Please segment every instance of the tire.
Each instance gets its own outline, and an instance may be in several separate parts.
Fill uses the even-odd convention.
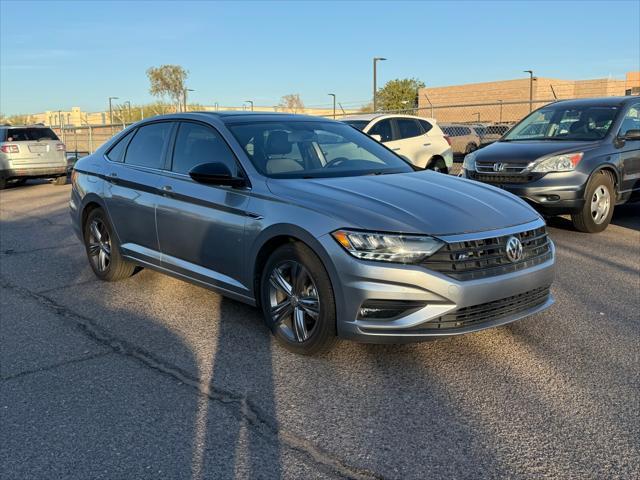
[[[447,174],[448,170],[445,163],[443,159],[438,158],[433,160],[427,165],[426,169],[441,173]]]
[[[7,184],[7,180],[4,178],[0,177],[0,190],[1,190],[5,189]]]
[[[261,275],[260,288],[261,304],[265,321],[279,343],[292,352],[305,355],[318,355],[328,351],[337,343],[335,298],[329,277],[321,261],[310,248],[300,242],[285,244],[275,250],[269,258]],[[277,317],[276,309],[280,310],[281,316]]]
[[[575,228],[581,232],[590,233],[597,233],[606,229],[612,217],[615,203],[615,190],[613,180],[610,174],[600,171],[594,175],[588,184],[585,194],[585,203],[581,211],[576,214],[572,214],[572,221]]]
[[[62,185],[66,185],[67,181],[67,176],[61,176],[54,179],[53,179],[52,183],[55,185],[61,186]]]
[[[27,180],[27,178],[20,178],[14,181],[15,185],[20,186],[25,184]]]
[[[468,154],[478,149],[478,147],[475,143],[471,143],[467,145],[465,149],[465,154]]]
[[[136,270],[136,265],[123,259],[120,252],[119,244],[116,237],[113,233],[113,229],[103,210],[98,207],[90,212],[83,226],[83,235],[86,252],[92,269],[98,278],[105,281],[117,281],[125,279],[133,275]],[[97,228],[97,233],[93,228]]]

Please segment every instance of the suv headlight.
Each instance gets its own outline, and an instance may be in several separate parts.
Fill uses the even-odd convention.
[[[475,171],[476,167],[475,166],[475,159],[476,153],[475,151],[465,155],[463,162],[462,169],[467,170]]]
[[[574,152],[576,153],[561,154],[535,161],[530,167],[530,171],[541,173],[570,171],[574,170],[583,157],[583,152]]]
[[[348,252],[355,257],[360,259],[404,263],[415,263],[433,254],[444,245],[444,242],[429,236],[364,232],[344,230],[339,230],[332,233],[333,238]]]

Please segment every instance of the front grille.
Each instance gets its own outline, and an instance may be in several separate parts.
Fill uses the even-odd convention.
[[[476,168],[478,172],[483,173],[492,173],[503,172],[509,174],[517,174],[523,172],[526,165],[517,164],[501,163],[501,170],[496,171],[494,168],[494,162],[476,162]]]
[[[462,308],[438,318],[438,319],[418,325],[410,330],[414,333],[418,330],[425,330],[430,332],[434,330],[452,330],[459,329],[510,316],[539,306],[546,302],[550,293],[550,286],[545,286],[520,294],[494,301],[469,307]]]
[[[529,268],[549,260],[552,256],[550,241],[546,232],[546,228],[543,226],[535,229],[513,234],[484,239],[448,243],[437,252],[423,261],[422,265],[430,270],[442,273],[458,280],[469,280],[500,275]],[[521,241],[523,248],[523,258],[517,262],[511,262],[506,256],[506,243],[511,236],[515,236]]]
[[[469,178],[481,182],[491,184],[496,184],[500,185],[505,184],[516,184],[529,183],[537,178],[532,174],[515,174],[511,175],[495,174],[486,174],[468,171]]]

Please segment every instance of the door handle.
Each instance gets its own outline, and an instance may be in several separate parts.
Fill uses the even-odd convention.
[[[118,176],[116,172],[110,172],[109,176],[112,178],[117,178]]]
[[[423,146],[429,146],[432,144],[430,143],[424,143]]]

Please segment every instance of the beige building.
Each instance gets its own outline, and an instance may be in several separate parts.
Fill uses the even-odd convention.
[[[531,107],[537,108],[556,99],[580,98],[604,96],[622,96],[626,94],[640,94],[640,72],[628,72],[624,80],[607,78],[590,80],[565,80],[542,77],[534,77],[533,81],[527,78],[439,87],[428,87],[419,90],[419,105],[421,115],[435,117],[440,122],[516,122],[530,111],[530,95],[533,100]]]

